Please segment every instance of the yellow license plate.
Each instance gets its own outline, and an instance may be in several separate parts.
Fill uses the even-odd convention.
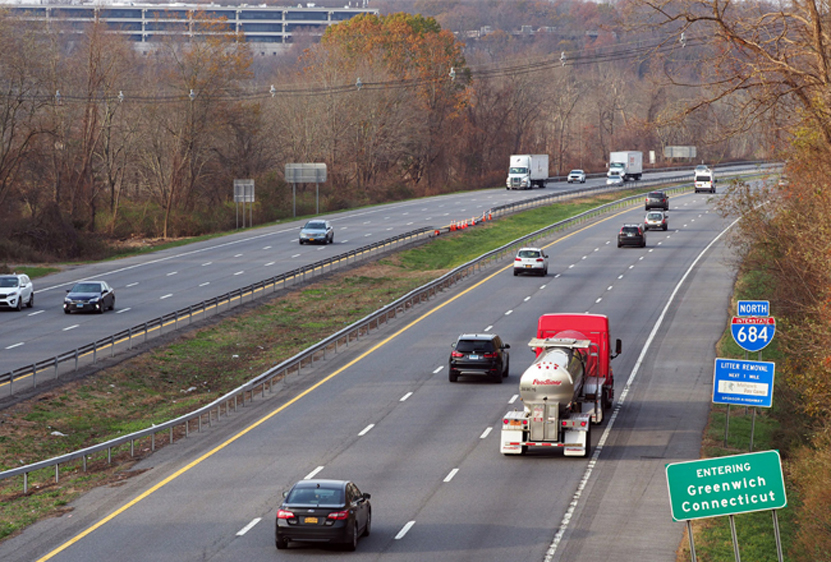
[[[317,524],[318,522],[318,518],[316,517],[305,517],[304,519],[304,523],[309,524]]]
[[[520,420],[509,420],[508,426],[521,426],[522,424]]]

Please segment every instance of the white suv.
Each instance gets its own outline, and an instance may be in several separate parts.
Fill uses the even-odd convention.
[[[514,276],[527,272],[543,276],[547,275],[548,269],[548,257],[541,248],[524,247],[519,249],[515,258],[513,272]]]
[[[32,308],[34,301],[34,292],[33,285],[30,279],[26,274],[4,274],[0,275],[0,308],[5,307],[20,310],[25,306]]]

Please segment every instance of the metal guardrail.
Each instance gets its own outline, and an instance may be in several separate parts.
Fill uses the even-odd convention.
[[[207,318],[209,314],[216,314],[256,298],[305,281],[316,276],[329,272],[338,267],[369,259],[383,252],[391,251],[403,245],[421,241],[434,235],[433,227],[425,227],[346,252],[251,284],[172,312],[82,346],[13,370],[0,374],[0,388],[5,387],[10,397],[22,383],[27,388],[35,388],[41,381],[58,379],[60,375],[76,371],[81,367],[96,363],[101,358],[113,356],[119,347],[123,350],[130,349],[136,344],[191,324],[193,320]]]
[[[641,202],[643,196],[638,194],[603,205],[545,227],[502,246],[456,268],[433,281],[418,288],[314,345],[273,367],[201,408],[164,423],[73,452],[35,463],[0,472],[0,480],[23,475],[23,493],[28,493],[28,475],[32,472],[54,467],[55,483],[59,482],[61,465],[81,460],[82,468],[86,472],[88,459],[93,455],[106,452],[108,464],[112,462],[113,451],[129,446],[130,456],[134,457],[136,441],[149,438],[151,451],[155,451],[156,435],[166,433],[171,444],[174,440],[174,429],[182,425],[181,435],[188,436],[193,424],[200,432],[206,419],[209,426],[223,415],[227,416],[254,399],[258,393],[264,397],[267,389],[270,394],[276,386],[283,386],[293,373],[300,374],[303,368],[313,366],[316,361],[325,360],[328,352],[333,353],[377,329],[396,317],[494,262],[513,255],[518,248],[564,230],[581,224],[603,214]],[[501,206],[490,211],[507,214],[531,205],[530,201]],[[685,174],[685,184],[662,190],[670,194],[676,194],[692,189],[693,185]],[[559,198],[561,194],[534,198],[538,201]],[[586,190],[594,192],[605,190],[605,186]],[[233,292],[241,298],[244,290]],[[255,285],[261,290],[266,281]],[[168,316],[172,322],[177,313]],[[665,179],[658,182],[663,184],[670,180]],[[248,291],[256,290],[252,284]],[[646,182],[637,182],[642,187]],[[77,464],[71,467],[77,469]]]

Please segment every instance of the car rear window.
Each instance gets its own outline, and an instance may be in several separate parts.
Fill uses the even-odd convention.
[[[660,213],[649,213],[647,216],[648,219],[653,220],[661,220],[664,216]]]
[[[648,197],[652,198],[656,198],[660,199],[664,198],[664,194],[661,192],[653,192],[648,194]]]
[[[638,233],[639,231],[637,227],[623,227],[621,231],[628,234],[631,233]]]
[[[482,352],[490,352],[494,350],[494,346],[492,341],[466,340],[460,340],[456,346],[456,351],[463,353]]]
[[[519,257],[524,258],[536,258],[540,256],[540,252],[536,251],[523,250],[525,251],[519,251]]]
[[[319,488],[295,488],[287,498],[287,503],[296,504],[321,505],[338,505],[343,504],[343,492],[341,489]]]

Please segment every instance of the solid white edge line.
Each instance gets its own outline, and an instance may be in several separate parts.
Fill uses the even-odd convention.
[[[484,439],[490,434],[493,429],[493,427],[487,427],[480,436],[480,439]]]
[[[370,424],[364,428],[361,432],[359,432],[358,436],[363,436],[367,434],[373,427],[374,429],[375,424]]]
[[[402,402],[405,401],[414,394],[412,393],[414,392],[408,392],[398,401]]]
[[[407,522],[394,538],[394,540],[399,540],[403,538],[412,527],[415,523],[415,520]]]
[[[458,473],[459,469],[457,468],[453,468],[444,479],[443,482],[446,483],[450,482],[457,473]]]
[[[236,534],[236,536],[240,537],[244,535],[252,528],[262,520],[258,517],[254,519],[239,531]]]
[[[316,468],[303,478],[305,479],[303,480],[309,480],[313,478],[320,472],[324,469],[324,466],[319,466]]]
[[[551,562],[564,536],[584,490],[605,444],[610,434],[621,408],[625,403],[626,398],[652,342],[657,334],[670,307],[684,282],[707,251],[731,228],[742,218],[736,219],[718,234],[699,254],[686,271],[675,287],[647,339],[635,364],[623,390],[618,399],[608,424],[597,444],[588,465],[550,546],[544,558],[544,562]]]

